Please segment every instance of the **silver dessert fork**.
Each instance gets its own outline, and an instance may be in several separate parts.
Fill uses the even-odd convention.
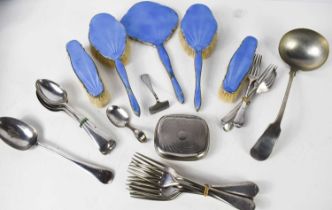
[[[248,105],[252,98],[257,94],[263,93],[268,91],[271,87],[273,84],[276,77],[276,72],[277,66],[273,65],[269,65],[263,72],[259,77],[251,88],[246,99]],[[221,123],[225,131],[230,131],[233,127],[233,121],[238,111],[242,105],[242,101],[236,106],[225,116],[221,119]]]
[[[248,102],[249,104],[248,98],[250,90],[253,88],[254,83],[258,80],[261,67],[262,55],[258,54],[256,54],[254,60],[253,67],[250,72],[248,76],[249,82],[246,92],[243,98],[242,97],[242,102],[241,106],[237,112],[237,113],[233,121],[233,124],[237,127],[241,127],[244,125],[245,121],[245,113],[247,106]]]

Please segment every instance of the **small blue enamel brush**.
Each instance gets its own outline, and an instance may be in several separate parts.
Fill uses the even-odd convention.
[[[66,48],[71,61],[72,68],[88,94],[89,98],[92,103],[98,107],[103,107],[107,105],[110,99],[109,93],[106,89],[99,76],[99,74],[94,62],[84,49],[80,43],[76,40],[72,40],[67,43]]]
[[[230,61],[226,74],[219,92],[219,95],[221,99],[227,102],[234,102],[238,97],[247,83],[246,79],[249,72],[253,63],[256,50],[258,43],[257,39],[252,36],[247,36],[242,42],[240,46],[236,51]]]

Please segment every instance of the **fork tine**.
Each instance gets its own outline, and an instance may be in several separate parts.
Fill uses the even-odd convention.
[[[154,189],[142,188],[143,187],[130,186],[128,189],[130,193],[142,194],[147,195],[156,196],[160,196],[162,195],[161,191],[162,190],[158,188]]]
[[[128,185],[129,191],[132,192],[145,192],[155,194],[160,194],[161,189],[155,186],[143,186],[137,185],[133,184],[135,185]]]
[[[274,66],[275,65],[270,64],[263,72],[259,77],[257,81],[257,84],[260,84],[271,71],[273,70]]]
[[[134,165],[130,164],[128,167],[128,169],[131,169],[143,172],[151,176],[161,178],[163,175],[163,173],[154,170],[140,165]]]
[[[160,196],[152,195],[147,195],[143,193],[130,193],[130,196],[134,198],[142,199],[157,200],[162,201],[166,200],[166,199],[159,195]]]
[[[132,186],[141,186],[150,187],[152,188],[157,186],[156,183],[146,182],[148,181],[136,179],[134,180],[127,180],[127,185]]]
[[[145,162],[149,163],[156,166],[157,167],[161,169],[164,169],[166,166],[167,168],[167,166],[161,163],[146,156],[142,154],[137,152],[134,156],[139,157],[140,157],[141,160],[145,160]]]
[[[128,169],[129,173],[130,173],[134,175],[135,175],[135,176],[150,182],[160,182],[160,178],[146,175],[147,174],[142,173],[139,171],[130,169],[129,171]]]
[[[140,167],[141,169],[141,167],[149,170],[159,174],[161,175],[163,174],[163,170],[160,169],[151,165],[147,165],[146,163],[142,162],[139,160],[133,159],[131,163],[130,162],[130,166],[131,164],[135,166],[136,167]]]

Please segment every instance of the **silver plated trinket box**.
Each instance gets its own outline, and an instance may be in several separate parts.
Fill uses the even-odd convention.
[[[181,160],[196,160],[201,158],[207,153],[209,146],[209,129],[206,121],[199,117],[192,115],[178,114],[173,115],[168,115],[161,118],[157,124],[155,131],[155,137],[154,141],[156,150],[159,155],[163,157],[168,159]]]

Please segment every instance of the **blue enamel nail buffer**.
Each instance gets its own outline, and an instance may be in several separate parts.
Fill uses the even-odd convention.
[[[121,22],[125,27],[128,34],[130,38],[143,42],[152,44],[157,48],[159,56],[163,64],[167,71],[170,78],[177,98],[179,102],[184,103],[184,96],[181,88],[178,82],[175,77],[174,72],[171,65],[170,59],[164,46],[164,42],[170,37],[176,28],[178,23],[178,16],[175,11],[170,8],[157,3],[152,2],[148,1],[144,1],[136,4],[132,6],[124,16],[121,21]]]
[[[140,108],[136,98],[134,95],[130,85],[126,71],[124,66],[120,59],[125,52],[127,35],[124,26],[111,15],[106,13],[101,13],[94,16],[90,22],[89,33],[89,40],[91,44],[97,51],[102,56],[107,59],[113,60],[115,63],[116,69],[126,89],[129,99],[131,107],[134,112],[137,116],[140,116]]]
[[[203,51],[209,47],[212,42],[215,35],[217,31],[217,22],[214,17],[210,9],[206,6],[202,4],[194,4],[187,10],[185,15],[181,23],[181,32],[189,46],[195,51],[195,62],[194,60],[196,77],[195,93],[194,104],[197,111],[201,108],[201,89],[200,85],[202,66],[202,55]]]
[[[242,42],[240,46],[236,51],[231,60],[228,66],[227,74],[226,75],[223,82],[223,89],[229,93],[233,93],[237,91],[243,81],[246,77],[252,65],[255,53],[258,43],[257,39],[256,38],[251,36],[247,36]]]
[[[67,43],[66,48],[71,61],[72,67],[75,73],[84,86],[87,91],[91,96],[96,97],[100,96],[104,91],[104,86],[100,78],[96,67],[93,61],[89,55],[86,52],[80,43],[76,40],[72,40]]]

